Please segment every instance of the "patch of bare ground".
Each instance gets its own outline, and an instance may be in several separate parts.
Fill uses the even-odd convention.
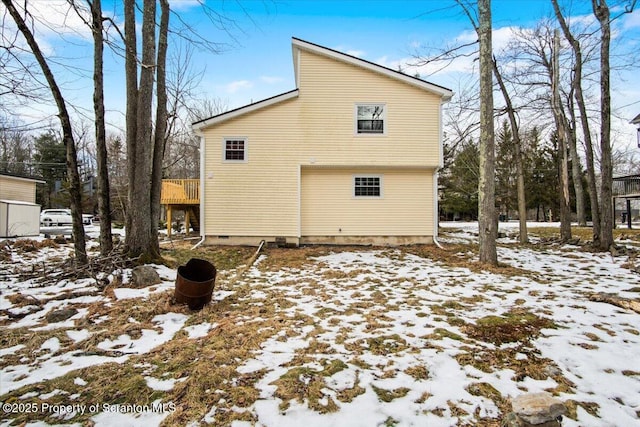
[[[520,276],[529,277],[533,275],[537,277],[539,273],[528,270],[511,266],[501,263],[497,266],[492,266],[487,264],[481,263],[477,260],[478,252],[478,244],[446,244],[443,250],[434,245],[410,245],[402,248],[403,250],[414,255],[440,262],[448,266],[462,268],[466,268],[474,272],[486,272],[504,275],[509,277]]]
[[[210,262],[215,266],[217,270],[229,270],[234,269],[247,262],[247,261],[258,248],[241,246],[218,246],[212,245],[204,246],[200,246],[194,250],[192,248],[193,242],[180,241],[176,242],[162,250],[161,255],[165,259],[167,266],[175,268],[186,263],[192,258],[199,258],[204,259]]]
[[[579,227],[573,226],[571,229],[572,237],[576,244],[583,247],[586,250],[593,250],[592,244],[593,240],[593,229],[590,227]],[[529,235],[537,237],[548,243],[560,242],[560,232],[558,227],[532,227],[528,229]],[[634,229],[630,230],[623,226],[613,229],[614,241],[624,241],[635,246],[640,246],[640,230]]]
[[[500,316],[491,315],[478,319],[475,324],[468,324],[462,327],[462,330],[470,337],[479,341],[488,342],[498,345],[514,342],[527,342],[535,338],[540,334],[540,330],[546,328],[556,328],[555,324],[549,319],[541,317],[524,309],[516,308]]]

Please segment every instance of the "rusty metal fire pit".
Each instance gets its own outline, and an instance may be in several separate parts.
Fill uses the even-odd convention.
[[[216,270],[213,264],[205,260],[196,258],[191,258],[186,265],[178,267],[175,288],[175,293],[174,298],[177,303],[187,304],[191,310],[199,310],[211,301],[216,277]]]

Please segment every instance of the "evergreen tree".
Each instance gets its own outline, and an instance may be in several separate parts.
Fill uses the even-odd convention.
[[[517,209],[517,195],[516,180],[517,174],[515,158],[515,152],[514,141],[511,129],[506,119],[498,131],[496,142],[496,205],[500,208],[499,215],[509,217],[512,211]]]
[[[477,219],[478,213],[478,193],[479,171],[479,151],[477,145],[471,141],[462,144],[460,151],[456,154],[449,169],[443,173],[442,184],[444,190],[441,202],[441,207],[446,216],[453,219]]]
[[[559,190],[559,184],[557,171],[558,163],[558,155],[557,150],[553,144],[556,138],[552,137],[552,146],[548,146],[542,143],[538,130],[535,126],[531,131],[527,132],[525,137],[527,144],[525,167],[527,198],[528,209],[536,209],[536,221],[558,220],[559,204],[557,195]]]
[[[63,142],[58,138],[54,132],[50,130],[34,139],[34,145],[35,150],[34,157],[37,171],[46,182],[45,186],[45,190],[42,195],[43,199],[37,201],[44,207],[68,207],[68,193],[65,197],[60,191],[65,182],[67,177],[66,158],[66,149]]]

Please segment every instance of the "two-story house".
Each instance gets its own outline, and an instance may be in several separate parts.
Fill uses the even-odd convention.
[[[442,165],[442,105],[451,98],[452,92],[448,89],[367,61],[293,37],[292,44],[296,89],[195,123],[192,128],[201,137],[201,235],[211,244],[257,244],[262,240],[292,243],[381,244],[431,243],[437,234],[437,171]]]

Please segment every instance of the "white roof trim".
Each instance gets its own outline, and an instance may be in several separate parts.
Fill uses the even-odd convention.
[[[35,206],[41,206],[39,205],[34,203],[16,200],[2,199],[0,202],[1,203],[16,205]]]
[[[438,95],[442,97],[444,101],[449,101],[453,95],[453,91],[448,89],[388,68],[356,57],[334,50],[327,48],[296,38],[292,38],[292,45],[294,57],[294,67],[296,83],[296,88],[298,85],[298,71],[297,49],[305,50],[356,66],[369,70],[406,83],[428,91]]]
[[[16,176],[10,175],[0,174],[0,177],[22,181],[26,181],[38,183],[46,183],[46,181],[40,179],[23,177]]]
[[[196,133],[207,127],[260,109],[294,98],[298,97],[299,91],[300,90],[296,89],[291,91],[244,106],[194,123],[192,124],[192,128]]]
[[[426,81],[356,57],[293,37],[292,41],[293,61],[296,89],[279,95],[247,105],[221,114],[193,123],[192,128],[197,135],[205,128],[260,109],[294,98],[298,97],[299,93],[298,87],[299,79],[299,51],[304,50],[321,55],[371,71],[403,82],[440,96],[443,102],[447,102],[453,97],[453,91],[446,88]]]

